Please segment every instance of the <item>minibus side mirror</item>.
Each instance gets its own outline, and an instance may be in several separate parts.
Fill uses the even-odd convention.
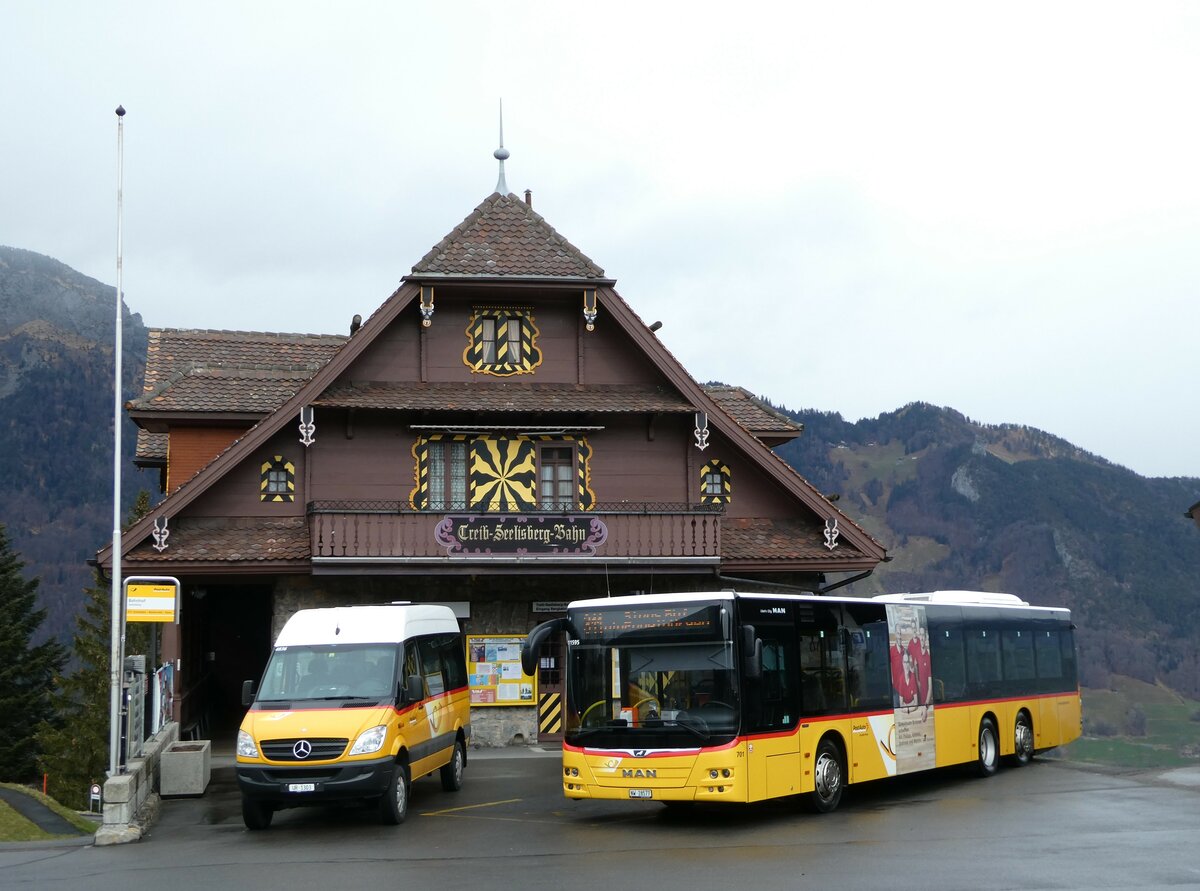
[[[409,704],[419,702],[423,697],[424,688],[422,678],[418,675],[413,674],[407,677],[406,681],[401,689],[401,704]]]
[[[256,692],[256,683],[252,680],[245,680],[242,685],[241,698],[241,705],[248,706],[252,704],[254,700]]]

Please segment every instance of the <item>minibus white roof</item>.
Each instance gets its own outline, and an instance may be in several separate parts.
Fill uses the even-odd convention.
[[[310,609],[300,610],[288,619],[274,645],[283,646],[377,643],[398,643],[419,635],[433,633],[458,633],[459,627],[452,610],[446,606],[427,604],[406,604],[400,605],[356,606]]]

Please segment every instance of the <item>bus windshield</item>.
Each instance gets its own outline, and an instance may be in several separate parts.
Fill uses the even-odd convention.
[[[570,647],[564,733],[566,741],[596,747],[636,746],[642,748],[707,746],[733,738],[739,727],[739,705],[729,609],[726,604],[710,602],[640,606],[636,608],[580,608],[571,612],[572,623],[581,638]]]
[[[283,646],[275,649],[267,666],[256,702],[261,703],[301,700],[365,700],[382,701],[394,697],[397,688],[396,667],[396,644],[371,645],[313,646]]]

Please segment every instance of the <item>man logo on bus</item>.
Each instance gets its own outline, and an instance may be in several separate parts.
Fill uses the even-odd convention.
[[[656,769],[622,769],[622,778],[656,778],[657,774]]]

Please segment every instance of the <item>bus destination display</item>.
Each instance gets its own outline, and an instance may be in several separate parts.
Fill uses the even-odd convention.
[[[713,604],[700,606],[691,604],[675,606],[652,606],[618,609],[584,609],[577,612],[577,626],[586,639],[606,638],[640,632],[667,632],[675,635],[696,636],[716,636],[719,632],[719,608]]]

